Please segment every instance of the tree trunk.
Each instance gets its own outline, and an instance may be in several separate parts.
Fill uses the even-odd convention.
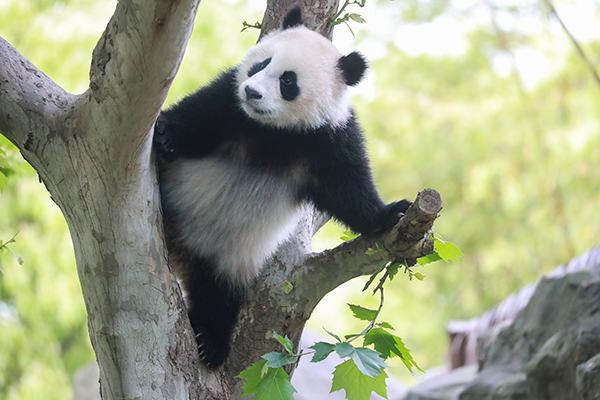
[[[154,121],[177,71],[192,28],[198,0],[156,1],[120,1],[94,52],[90,76],[90,89],[78,97],[66,93],[5,41],[0,39],[0,131],[15,144],[36,170],[66,217],[72,235],[80,280],[88,314],[90,336],[100,367],[101,391],[104,399],[140,398],[147,399],[198,399],[199,390],[197,351],[178,286],[168,266],[163,237],[157,181],[151,153],[152,129]]]
[[[412,258],[433,251],[427,234],[442,205],[436,191],[424,191],[398,228],[376,240],[385,243],[385,250],[369,258],[363,252],[375,242],[359,239],[319,255],[310,252],[311,237],[326,219],[307,205],[305,216],[292,241],[281,248],[264,270],[241,314],[229,360],[218,371],[209,371],[199,364],[196,345],[178,285],[170,269],[163,236],[159,194],[151,148],[153,124],[181,61],[194,21],[198,0],[167,1],[130,0],[119,2],[113,16],[93,53],[89,90],[78,96],[68,94],[0,37],[0,132],[13,142],[36,170],[66,217],[73,239],[78,270],[89,319],[89,332],[100,368],[101,390],[103,399],[227,399],[240,397],[243,382],[234,376],[278,346],[271,333],[287,334],[297,345],[305,323],[320,299],[329,291],[355,276],[372,273],[375,264],[383,259]],[[332,28],[327,23],[338,4],[337,0],[330,0],[304,10],[308,26],[330,37]],[[284,0],[269,2],[263,23],[264,32],[279,24],[280,17],[289,5]],[[295,285],[288,295],[283,289],[285,279]]]

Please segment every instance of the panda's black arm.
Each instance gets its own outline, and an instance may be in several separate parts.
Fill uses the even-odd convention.
[[[209,154],[224,141],[228,140],[233,129],[231,127],[235,122],[235,116],[240,113],[235,91],[235,68],[221,74],[213,81],[161,113],[155,126],[154,145],[159,154],[168,160],[172,160],[182,157],[195,158]]]
[[[319,188],[313,200],[318,209],[329,212],[332,216],[347,226],[353,231],[368,235],[378,234],[392,227],[398,222],[400,213],[405,213],[411,203],[407,200],[385,204],[380,197],[370,175],[369,170],[361,167],[353,166],[348,166],[345,168],[333,169],[322,175],[319,184]]]
[[[373,180],[360,129],[352,118],[342,134],[336,133],[336,144],[329,149],[327,159],[323,158],[312,199],[318,209],[328,212],[355,232],[370,235],[382,232],[392,227],[398,222],[400,213],[405,213],[412,202],[405,200],[385,204],[379,195]]]

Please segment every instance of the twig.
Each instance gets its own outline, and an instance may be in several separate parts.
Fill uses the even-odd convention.
[[[550,9],[551,13],[554,15],[561,25],[563,29],[569,37],[572,42],[580,55],[586,63],[594,76],[600,86],[600,77],[597,72],[594,65],[591,62],[586,55],[584,51],[577,41],[570,32],[567,28],[562,20],[558,14],[551,1],[552,0],[544,0]]]
[[[380,299],[380,304],[376,313],[373,319],[365,329],[354,337],[347,341],[347,344],[366,334],[370,330],[374,327],[376,321],[383,307],[384,301],[384,296],[383,285],[387,279],[390,270],[386,268],[386,270],[384,274],[380,280],[376,288],[374,289],[373,294],[375,294],[379,289],[381,298]]]

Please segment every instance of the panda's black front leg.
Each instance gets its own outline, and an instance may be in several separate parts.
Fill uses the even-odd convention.
[[[328,212],[355,232],[370,236],[382,233],[391,228],[399,221],[401,214],[405,214],[412,203],[407,199],[386,204],[381,199],[374,184],[368,168],[363,165],[355,165],[333,169],[322,175],[319,187],[312,198],[317,208]]]
[[[183,281],[187,295],[189,319],[196,336],[200,358],[209,368],[217,368],[225,361],[230,351],[232,334],[236,323],[241,305],[246,297],[246,288],[242,286],[234,286],[223,280],[215,277],[214,272],[215,268],[208,259],[199,259],[193,264],[193,269],[186,271],[186,277]]]

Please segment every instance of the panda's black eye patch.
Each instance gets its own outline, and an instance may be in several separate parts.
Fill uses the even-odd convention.
[[[248,77],[250,77],[264,69],[271,62],[271,58],[267,58],[261,62],[256,63],[249,69],[248,73]]]
[[[300,94],[300,90],[297,84],[297,76],[295,72],[291,71],[285,71],[280,77],[280,89],[282,97],[287,101],[293,101]]]

